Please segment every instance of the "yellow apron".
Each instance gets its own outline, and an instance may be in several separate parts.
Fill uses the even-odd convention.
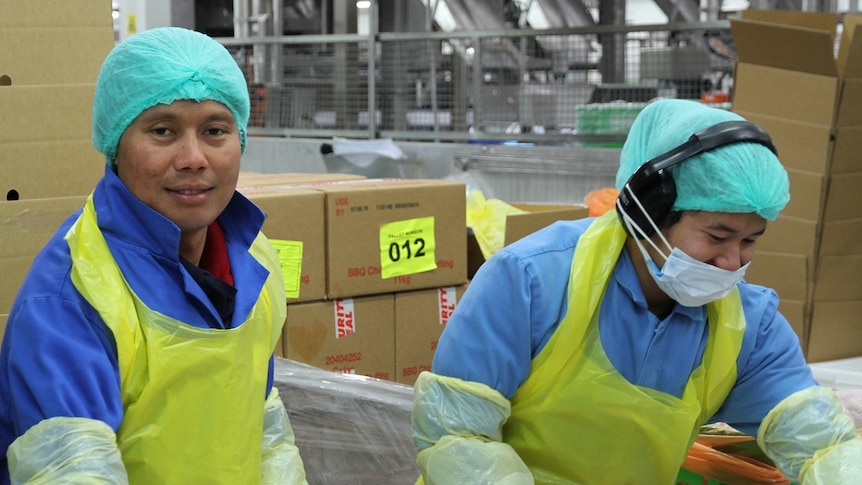
[[[91,195],[82,214],[66,235],[73,261],[71,277],[74,285],[98,312],[113,333],[117,344],[122,397],[125,414],[116,438],[131,483],[157,484],[251,484],[260,482],[263,414],[269,360],[280,334],[286,313],[283,288],[277,258],[260,235],[249,251],[270,270],[270,276],[258,301],[245,323],[228,330],[218,330],[191,326],[149,309],[129,287],[111,254],[96,222],[96,215]]]
[[[681,399],[665,393],[631,384],[615,370],[602,348],[598,328],[599,305],[625,239],[625,233],[615,213],[609,213],[595,221],[580,239],[573,259],[568,294],[568,311],[546,346],[532,362],[531,374],[512,398],[512,415],[504,427],[504,441],[512,445],[533,473],[537,484],[622,485],[626,484],[655,485],[672,484],[701,425],[716,412],[736,380],[736,362],[745,329],[745,322],[738,290],[708,306],[709,336],[702,363],[691,375]]]

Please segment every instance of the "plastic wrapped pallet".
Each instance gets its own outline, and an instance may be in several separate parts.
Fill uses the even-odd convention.
[[[410,429],[413,387],[363,376],[332,372],[282,358],[276,358],[274,380],[286,407],[306,470],[309,485],[399,485],[415,483],[419,475]]]

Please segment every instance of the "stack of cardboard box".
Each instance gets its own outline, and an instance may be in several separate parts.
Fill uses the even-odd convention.
[[[91,0],[73,3],[61,0],[47,0],[37,3],[12,0],[0,0],[0,79],[0,118],[3,128],[0,134],[0,171],[4,199],[29,199],[87,194],[101,174],[100,156],[90,144],[92,100],[94,87],[100,65],[114,44],[110,2],[103,0]]]
[[[791,201],[778,220],[771,224],[758,244],[759,252],[748,273],[747,280],[775,288],[782,299],[779,309],[788,317],[798,334],[809,361],[814,362],[862,355],[862,340],[857,338],[862,327],[862,285],[858,284],[862,268],[862,206],[856,198],[862,183],[862,57],[862,16],[846,14],[840,24],[836,14],[749,10],[731,23],[738,59],[734,78],[733,110],[762,126],[771,134],[790,176]],[[843,28],[840,43],[836,43],[836,31],[839,25]]]
[[[0,127],[0,222],[0,275],[0,339],[12,300],[33,258],[63,219],[80,207],[102,173],[104,161],[90,143],[92,100],[95,83],[101,63],[114,44],[110,2],[104,0],[23,2],[15,0],[0,0]]]
[[[432,179],[370,179],[342,174],[286,174],[256,175],[243,173],[237,189],[264,209],[268,216],[263,230],[279,251],[286,283],[288,312],[282,344],[284,357],[328,370],[364,375],[411,385],[420,371],[429,369],[436,342],[467,283],[465,233],[466,227],[465,188],[463,183]]]

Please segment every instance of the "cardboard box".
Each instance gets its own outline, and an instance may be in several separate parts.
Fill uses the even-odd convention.
[[[105,171],[105,158],[95,150],[88,140],[77,139],[75,140],[48,140],[40,142],[14,143],[0,143],[0,200],[12,200],[75,196],[90,194]]]
[[[823,201],[824,194],[826,194],[828,178],[822,174],[789,168],[787,172],[793,195],[781,214],[785,217],[790,217],[807,221],[816,221],[820,216],[821,205]]]
[[[509,203],[513,206],[526,212],[518,214],[509,214],[506,219],[504,237],[504,246],[508,245],[559,220],[577,220],[588,216],[588,208],[584,206],[568,205],[549,205],[543,204]],[[468,278],[472,278],[475,273],[484,262],[485,258],[473,233],[468,231],[467,238]]]
[[[0,143],[42,142],[50,140],[90,140],[92,128],[92,106],[95,84],[66,84],[60,85],[0,86],[0,115],[4,128],[0,133]]]
[[[112,5],[108,0],[80,0],[73,2],[66,0],[40,0],[36,2],[22,2],[18,0],[0,0],[0,12],[4,12],[0,19],[0,27],[96,27],[111,25],[111,17]]]
[[[753,96],[748,106],[748,111],[742,111],[746,106],[745,102],[735,103],[733,111],[742,115],[747,119],[761,126],[769,132],[778,150],[780,161],[789,171],[808,172],[822,176],[827,170],[826,166],[833,148],[831,137],[831,126],[827,123],[813,123],[809,121],[792,118],[780,118],[768,112],[773,106],[759,106],[761,99]],[[768,114],[758,113],[751,110],[764,109]],[[744,93],[746,89],[740,88],[740,92]]]
[[[264,173],[241,171],[239,177],[238,186],[248,187],[274,185],[290,185],[303,184],[326,183],[347,180],[356,180],[365,179],[364,176],[352,174],[334,173]]]
[[[764,286],[774,289],[782,300],[786,299],[793,300],[803,300],[807,298],[804,285],[799,285],[798,281],[808,281],[808,259],[804,254],[784,253],[775,253],[767,251],[757,251],[744,277],[747,282]]]
[[[757,253],[764,251],[779,253],[799,254],[805,256],[813,261],[818,238],[817,233],[819,226],[816,220],[807,220],[783,215],[779,215],[776,220],[768,223],[765,232],[757,241]]]
[[[328,298],[343,298],[462,284],[466,283],[466,248],[464,242],[466,222],[466,205],[464,183],[437,179],[363,179],[314,184],[297,185],[322,191],[325,195],[326,247]]]
[[[559,220],[575,220],[584,218],[588,216],[588,208],[584,206],[550,205],[513,203],[512,205],[527,212],[525,213],[507,215],[505,231],[504,244],[508,245]]]
[[[862,233],[862,218],[856,219],[824,223],[821,235],[821,241],[819,247],[821,257],[839,255],[855,255],[862,254],[862,238],[857,236]]]
[[[289,304],[284,334],[284,354],[286,358],[331,371],[368,376],[391,381],[394,376],[394,298],[391,294]]]
[[[822,256],[817,267],[819,272],[814,290],[814,298],[815,302],[832,301],[855,301],[862,302],[862,284],[859,284],[862,267],[862,254],[849,255]],[[862,325],[862,316],[856,315],[854,319]]]
[[[101,64],[114,45],[114,32],[107,11],[102,25],[83,27],[32,26],[8,26],[0,25],[0,76],[6,76],[13,86],[82,83],[95,83]],[[68,2],[69,7],[74,7],[74,3]]]
[[[834,359],[862,354],[862,340],[846,338],[862,331],[862,325],[856,312],[862,302],[862,292],[847,283],[862,272],[862,243],[858,242],[862,221],[862,206],[856,202],[857,188],[862,180],[862,160],[858,156],[862,142],[862,16],[850,13],[841,17],[843,27],[838,51],[835,55],[838,15],[830,13],[748,10],[731,23],[738,59],[734,74],[733,111],[759,124],[771,134],[790,176],[791,201],[786,210],[758,242],[758,249],[779,253],[793,253],[807,258],[805,272],[795,263],[789,269],[784,262],[773,258],[773,267],[760,269],[787,295],[805,295],[798,313],[804,320],[800,337],[809,360]]]
[[[90,145],[93,84],[70,84],[66,85],[22,86],[0,86],[0,126],[5,127],[0,133],[0,177],[3,200],[47,198],[72,196],[89,194],[104,172],[105,159]]]
[[[111,4],[105,0],[89,0],[70,2],[63,0],[41,0],[37,2],[22,2],[15,0],[0,0],[0,124],[5,128],[0,135],[0,194],[3,200],[31,199],[43,197],[60,197],[88,194],[103,172],[104,160],[90,144],[92,101],[93,88],[102,62],[114,44],[113,23],[111,19]]]
[[[800,340],[800,347],[805,350],[807,332],[804,303],[808,297],[806,293],[808,286],[799,282],[809,280],[809,258],[803,254],[783,253],[776,253],[758,250],[745,276],[747,282],[764,286],[774,289],[780,298],[779,305],[779,310],[788,321]]]
[[[324,219],[324,194],[316,190],[278,186],[258,186],[254,187],[238,187],[237,190],[255,203],[267,215],[262,230],[279,252],[286,288],[286,301],[290,303],[321,300],[326,299],[326,273]]]
[[[856,173],[859,169],[858,164],[858,155],[862,150],[862,127],[858,126],[843,126],[836,129],[840,133],[835,142],[832,148],[831,171],[834,174]]]
[[[421,371],[430,371],[433,358],[439,338],[458,302],[463,295],[468,285],[453,286],[395,293],[395,381],[404,384],[412,386]]]
[[[56,231],[60,224],[74,212],[82,207],[86,199],[85,195],[61,198],[50,198],[14,201],[0,201],[0,272],[3,276],[0,280],[0,313],[4,314],[8,313],[20,286],[29,270],[33,260],[38,253]]]
[[[862,187],[862,163],[859,163],[859,172],[851,174],[834,174],[830,177],[827,195],[824,205],[823,221],[826,223],[844,221],[859,218],[862,214],[862,210],[860,210],[860,187]]]
[[[859,315],[862,315],[862,301],[818,301],[813,305],[807,345],[807,358],[809,362],[816,362],[861,356],[860,345],[860,323]]]

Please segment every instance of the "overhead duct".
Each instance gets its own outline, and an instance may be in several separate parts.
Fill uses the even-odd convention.
[[[443,31],[491,30],[507,28],[501,12],[498,12],[498,3],[494,0],[421,0],[432,16],[436,25]],[[547,29],[595,25],[595,21],[587,6],[583,2],[566,0],[523,0],[518,2],[525,13],[527,26],[534,29]],[[589,45],[584,44],[573,48],[570,42],[560,42],[559,38],[547,37],[540,37],[536,40],[546,52],[550,52],[555,64],[574,62],[584,62]],[[498,55],[498,59],[491,58],[490,63],[503,68],[514,68],[520,65],[521,51],[509,41],[505,39],[497,45],[497,52],[484,51],[483,55],[487,57]],[[467,50],[455,47],[459,53]],[[465,59],[468,63],[473,60]]]

